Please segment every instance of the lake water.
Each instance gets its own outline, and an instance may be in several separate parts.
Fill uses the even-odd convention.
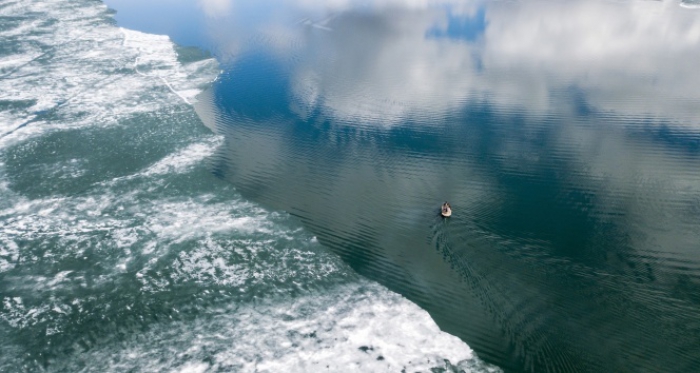
[[[98,1],[0,2],[0,324],[0,371],[349,371],[664,372],[697,372],[700,365],[700,27],[700,4],[694,1],[245,1],[211,0],[106,1],[116,14]],[[454,216],[441,219],[439,205],[449,200]]]

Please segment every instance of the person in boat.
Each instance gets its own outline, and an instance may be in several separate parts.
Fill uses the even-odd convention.
[[[447,216],[451,215],[451,207],[449,203],[448,202],[444,202],[442,205],[441,209],[441,213],[443,216]]]

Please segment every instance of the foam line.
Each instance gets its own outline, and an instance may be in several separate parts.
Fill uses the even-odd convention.
[[[158,78],[176,95],[182,99],[186,104],[191,105],[193,104],[187,99],[187,98],[183,96],[175,90],[165,78],[161,77],[156,77]],[[134,70],[138,74],[145,77],[152,78],[154,77],[152,77],[139,71],[138,68],[138,62],[140,57],[136,57]]]

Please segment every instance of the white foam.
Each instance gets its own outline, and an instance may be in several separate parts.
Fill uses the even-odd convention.
[[[211,202],[227,192],[225,186],[220,189],[221,195],[203,194],[169,199],[156,198],[161,193],[143,194],[143,185],[154,183],[154,179],[143,179],[143,183],[129,184],[131,191],[123,191],[128,180],[117,182],[84,196],[31,199],[16,197],[14,203],[0,211],[6,229],[0,230],[0,242],[4,244],[0,254],[0,268],[3,272],[13,269],[19,256],[19,242],[35,247],[50,243],[44,256],[23,255],[23,265],[27,266],[48,260],[59,265],[62,261],[82,260],[88,250],[99,255],[100,265],[115,269],[110,273],[102,273],[97,277],[91,274],[89,267],[73,272],[64,271],[54,275],[37,273],[8,279],[16,288],[37,294],[70,290],[78,284],[84,284],[86,275],[95,288],[116,281],[127,271],[136,272],[143,292],[170,291],[170,284],[151,272],[158,267],[163,259],[172,256],[169,266],[173,271],[171,279],[177,282],[193,282],[233,286],[244,292],[250,286],[260,286],[267,281],[283,282],[292,279],[318,279],[339,274],[338,265],[305,247],[313,241],[297,228],[288,228],[283,224],[288,218],[281,214],[270,213],[234,195],[221,202]],[[47,304],[35,312],[42,314],[50,312],[55,304]],[[279,248],[279,242],[285,242],[284,248]],[[262,253],[266,260],[256,258]],[[33,325],[27,319],[25,325]]]
[[[146,34],[131,30],[120,28],[124,35],[123,46],[135,49],[140,52],[134,61],[134,71],[140,76],[158,80],[187,104],[191,104],[194,100],[195,96],[200,93],[202,89],[198,89],[197,84],[193,85],[191,81],[192,72],[210,68],[212,64],[210,60],[192,63],[185,67],[178,62],[171,42],[167,36]],[[200,86],[211,81],[211,76],[203,82],[197,82]]]
[[[343,287],[329,294],[294,300],[293,302],[260,307],[240,312],[254,312],[263,316],[252,325],[237,325],[252,335],[259,335],[250,347],[244,347],[243,351],[228,351],[216,357],[220,364],[245,366],[245,360],[255,361],[255,365],[244,370],[265,372],[290,371],[312,371],[322,369],[330,371],[399,371],[403,368],[419,371],[445,365],[444,359],[450,360],[453,364],[474,359],[473,351],[455,337],[440,331],[427,313],[398,295],[390,292],[375,283],[361,283]]]
[[[335,372],[372,372],[427,371],[433,367],[468,372],[500,372],[498,368],[486,364],[478,360],[471,349],[455,337],[441,331],[425,312],[412,303],[374,283],[360,280],[351,284],[339,286],[325,293],[246,305],[230,309],[223,308],[186,322],[173,322],[163,323],[118,345],[103,346],[80,355],[76,359],[56,368],[70,370],[73,363],[77,366],[90,362],[84,372],[125,371],[181,371],[294,372],[328,371]]]
[[[19,245],[13,241],[6,238],[0,235],[0,273],[1,273],[14,268],[16,263],[19,258]]]
[[[0,65],[6,73],[0,81],[0,99],[33,103],[27,108],[0,113],[0,148],[49,131],[94,126],[118,125],[118,119],[130,115],[193,102],[195,97],[218,73],[218,64],[212,59],[185,64],[179,63],[174,46],[167,36],[152,35],[114,27],[108,22],[94,22],[109,17],[106,6],[87,2],[54,1],[50,4],[34,2],[18,2],[0,9],[0,16],[19,17],[23,20],[17,27],[0,32],[0,36],[5,42],[16,44],[20,53],[0,61]],[[58,18],[72,27],[45,26],[37,20]],[[46,111],[67,120],[44,120]],[[138,75],[134,72],[148,69],[150,73]],[[49,54],[38,51],[36,45],[41,45]],[[38,56],[43,56],[45,60],[36,61]],[[31,13],[33,17],[20,17]]]
[[[180,373],[202,373],[206,372],[209,368],[209,364],[205,363],[198,363],[194,362],[196,363],[188,363],[186,364],[177,371]]]
[[[212,155],[215,150],[220,144],[223,138],[220,136],[213,136],[200,142],[191,144],[179,151],[169,155],[154,164],[144,171],[142,175],[158,175],[170,173],[181,173],[189,171],[196,165],[200,164],[203,160]]]

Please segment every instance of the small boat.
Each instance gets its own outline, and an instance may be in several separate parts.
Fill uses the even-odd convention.
[[[441,215],[444,217],[450,217],[452,213],[451,207],[448,202],[446,202],[442,204],[441,209]]]

